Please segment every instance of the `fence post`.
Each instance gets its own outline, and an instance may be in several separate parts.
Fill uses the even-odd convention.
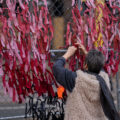
[[[81,0],[78,0],[78,8],[80,12],[81,3]],[[76,61],[76,69],[77,71],[79,64],[78,66],[79,62],[77,58]]]
[[[80,11],[81,4],[81,0],[78,0],[78,7]]]
[[[119,79],[119,73],[117,71],[116,78],[116,87],[117,91],[116,89],[117,93],[117,108],[119,112],[120,109],[120,92]]]

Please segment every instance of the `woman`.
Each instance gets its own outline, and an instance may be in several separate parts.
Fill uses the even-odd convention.
[[[86,50],[83,45],[77,43],[77,44],[79,48],[86,56],[85,62],[84,71],[80,70],[73,72],[69,70],[64,68],[65,63],[70,57],[74,55],[77,49],[77,48],[73,46],[69,47],[67,51],[62,57],[57,60],[53,67],[53,72],[56,79],[58,83],[62,85],[64,87],[69,91],[67,102],[65,108],[65,120],[109,120],[107,119],[114,120],[120,120],[120,119],[116,110],[115,107],[111,94],[109,90],[110,86],[109,82],[109,78],[107,74],[103,71],[102,71],[104,64],[104,57],[102,53],[100,51],[96,50],[92,50],[88,52]]]

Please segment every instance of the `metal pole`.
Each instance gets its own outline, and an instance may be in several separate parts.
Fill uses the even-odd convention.
[[[81,4],[81,0],[78,0],[78,8],[80,12]],[[79,64],[78,66],[79,62],[77,58],[76,61],[76,69],[77,71]]]
[[[59,53],[63,52],[66,52],[68,50],[66,49],[58,49],[56,50],[52,49],[48,51],[51,52],[61,52]],[[2,50],[3,52],[8,51],[10,50]],[[108,51],[114,50],[112,49],[108,49]]]
[[[50,52],[66,52],[68,50],[63,49],[60,49],[56,50],[50,50]]]
[[[80,12],[81,3],[81,0],[78,0],[78,6]]]
[[[11,120],[16,119],[25,118],[25,115],[19,115],[21,116],[17,116],[7,117],[1,117],[0,120]],[[33,116],[31,115],[26,116],[29,118]]]
[[[116,78],[116,87],[117,91],[116,89],[117,93],[117,108],[119,112],[120,109],[120,98],[119,94],[120,94],[119,81],[119,73],[117,71]]]

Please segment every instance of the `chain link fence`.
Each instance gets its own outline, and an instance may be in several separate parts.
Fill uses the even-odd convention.
[[[2,79],[0,79],[0,120],[5,120],[9,119],[14,120],[12,119],[22,120],[23,117],[24,119],[25,109],[25,103],[21,104],[15,103],[12,102],[12,97],[11,99],[7,93],[5,95],[2,82]],[[72,5],[71,7],[72,1],[73,0],[47,0],[47,3],[49,11],[52,17],[54,28],[55,26],[54,24],[60,24],[58,23],[59,21],[62,23],[63,31],[63,37],[67,27],[67,22],[71,20],[72,20],[71,17],[72,14],[71,13]],[[113,91],[113,95],[115,99],[115,102],[117,106],[118,110],[120,110],[120,78],[120,71],[119,71],[114,79],[113,77],[112,79]],[[64,50],[54,50],[56,45],[53,41],[52,45],[51,45],[53,50],[51,50],[51,52],[53,56],[57,56],[61,55],[66,51]],[[0,3],[0,7],[5,8],[7,7],[6,4],[5,0],[4,1],[1,5]],[[79,10],[81,5],[81,0],[76,0],[76,1],[78,5]],[[39,6],[43,5],[43,2],[40,0],[39,1]],[[16,7],[20,6],[19,5],[17,2]],[[60,28],[55,28],[55,30],[59,29]],[[7,13],[3,13],[6,15],[7,17]],[[63,47],[65,43],[62,43]],[[55,36],[56,38],[59,36]],[[64,38],[65,37],[61,38],[64,39]],[[57,19],[58,18],[59,18],[61,19]],[[57,22],[55,21],[58,20]]]
[[[0,120],[14,120],[12,119],[20,120],[24,119],[25,115],[25,102],[24,102],[21,104],[17,103],[13,103],[12,100],[8,94],[9,93],[4,93],[3,82],[2,84],[2,79],[0,79]],[[56,17],[56,20],[59,20],[59,18],[61,23],[61,20],[64,26],[61,27],[64,27],[63,30],[64,33],[61,34],[64,34],[66,30],[67,21],[68,22],[71,18],[71,8],[72,0],[47,0],[48,9],[50,13],[50,14],[52,17],[53,24],[58,24],[56,23],[58,22],[54,23]],[[58,56],[62,55],[65,51],[66,50],[51,50],[52,56]],[[7,18],[8,17],[8,13],[7,9],[6,0],[3,0],[3,1],[2,5],[0,2],[0,8],[5,8],[6,10],[5,9],[4,14]],[[44,4],[42,0],[39,0],[39,6],[43,6]],[[20,6],[18,2],[16,4],[16,9],[19,8],[20,10]],[[52,49],[54,49],[54,46],[51,44]],[[29,5],[30,9],[32,9],[32,6],[30,3],[31,6],[30,7]],[[62,45],[64,46],[64,42]],[[28,120],[30,119],[32,118],[28,118]],[[65,37],[61,38],[64,39],[64,38]],[[29,1],[30,2],[33,0]]]

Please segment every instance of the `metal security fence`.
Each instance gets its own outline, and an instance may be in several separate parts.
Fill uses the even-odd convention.
[[[0,81],[0,120],[24,120],[25,116],[25,101],[21,104],[17,103],[13,103],[12,100],[12,99],[8,93],[5,94],[4,91],[2,80],[1,78]],[[47,0],[48,9],[50,13],[51,17],[52,15],[53,25],[54,23],[54,18],[60,17],[58,18],[62,17],[63,20],[64,18],[64,26],[65,24],[64,28],[66,29],[66,25],[67,23],[71,18],[71,8],[72,0]],[[55,49],[53,47],[51,51],[51,55],[53,59],[53,60],[57,58],[57,57],[62,55],[66,50],[53,50]],[[8,17],[8,13],[7,9],[6,0],[3,0],[2,4],[0,0],[0,8],[4,8],[6,9],[4,13],[5,16]],[[32,6],[31,1],[33,0],[29,0],[29,8],[32,12]],[[42,0],[39,0],[39,6],[43,6],[44,4]],[[27,120],[32,120],[31,115],[27,115]],[[16,6],[16,10],[17,8],[21,9],[19,4],[17,1]],[[23,1],[25,0],[21,0]]]
[[[7,120],[9,119],[14,120],[12,119],[20,120],[24,119],[25,115],[25,101],[23,104],[13,103],[12,101],[12,97],[11,99],[7,93],[5,96],[2,81],[2,79],[0,79],[0,120]],[[57,17],[63,17],[64,21],[64,31],[65,33],[66,29],[67,22],[71,20],[71,13],[72,5],[71,7],[72,1],[73,0],[47,0],[47,3],[49,11],[53,19]],[[116,74],[116,78],[112,78],[113,88],[113,94],[115,101],[116,104],[119,111],[120,111],[120,71]],[[51,56],[55,57],[55,58],[63,54],[66,50],[54,50],[54,47],[55,46],[51,45],[53,50],[51,50]],[[75,0],[78,5],[79,10],[81,6],[81,0]],[[0,7],[5,7],[6,9],[6,4],[5,0],[4,1],[1,5],[0,3]],[[43,5],[43,2],[40,0],[39,1],[39,6]],[[17,2],[16,7],[19,7],[19,5]],[[7,17],[7,13],[3,13],[6,15]]]

